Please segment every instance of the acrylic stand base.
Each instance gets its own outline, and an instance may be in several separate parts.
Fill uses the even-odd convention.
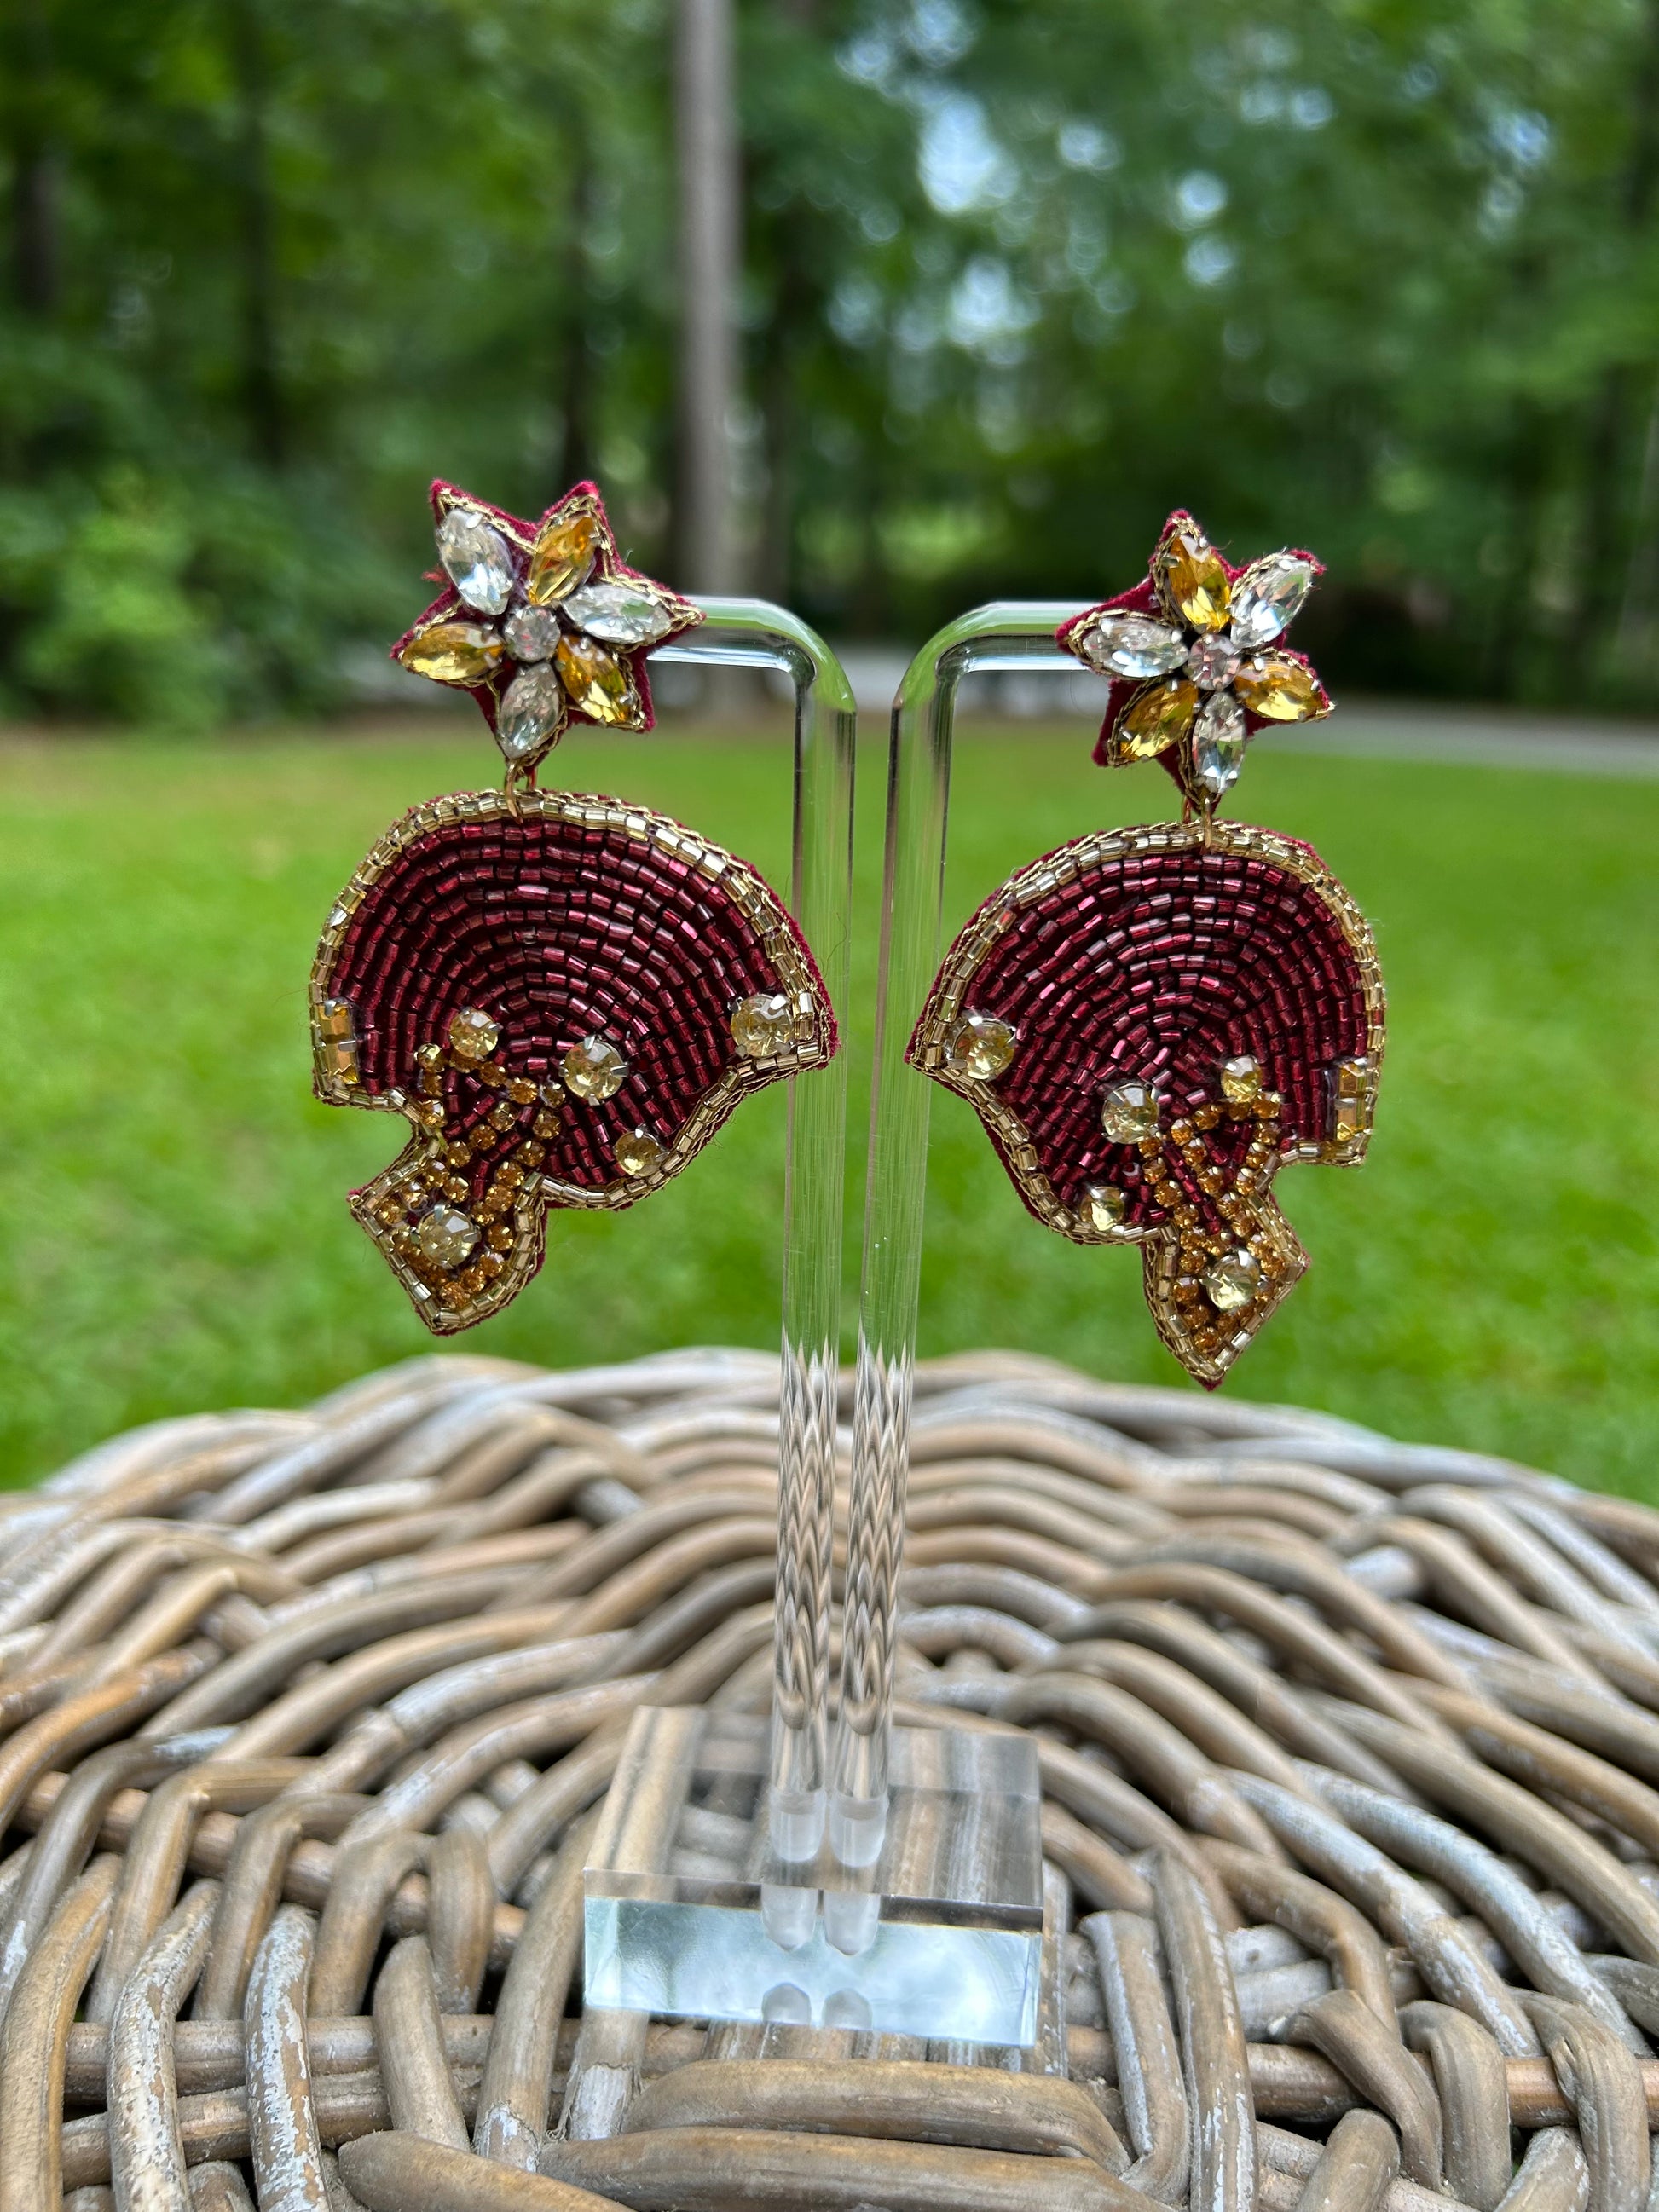
[[[1036,2036],[1042,1919],[1039,1788],[1035,1746],[1030,1738],[961,1729],[896,1729],[891,1743],[892,1792],[884,1847],[870,1878],[879,1906],[873,1940],[853,1956],[828,1940],[820,1896],[829,1891],[830,1934],[846,1927],[837,1902],[859,1880],[835,1865],[826,1845],[816,1866],[781,1868],[769,1859],[765,1827],[768,1723],[748,1715],[687,1707],[641,1709],[631,1725],[585,1869],[586,2005],[684,2018],[836,2027],[1009,2046],[1029,2046]],[[774,1940],[762,1915],[764,1887],[776,1926],[780,1899],[805,1936],[788,1948]]]

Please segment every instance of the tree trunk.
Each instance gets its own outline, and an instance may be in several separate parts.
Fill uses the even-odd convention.
[[[761,402],[766,480],[760,538],[761,587],[774,601],[791,605],[794,586],[800,409],[796,383],[801,337],[817,307],[804,275],[799,216],[787,213],[778,219],[779,273],[772,315],[765,342]]]
[[[732,483],[731,422],[737,394],[736,293],[738,270],[739,222],[732,0],[678,0],[675,77],[679,226],[678,240],[680,343],[675,581],[694,595],[730,592],[738,586]]]
[[[241,396],[250,446],[258,459],[274,467],[281,465],[288,453],[288,427],[277,358],[274,204],[268,140],[269,74],[259,0],[228,0],[229,45],[239,100],[236,179],[241,263],[242,325]]]
[[[595,474],[595,448],[593,353],[587,325],[592,305],[589,295],[586,235],[592,214],[592,160],[587,137],[578,119],[570,143],[573,173],[562,302],[564,339],[561,380],[562,421],[559,472],[562,489]]]
[[[1569,677],[1591,678],[1617,633],[1627,575],[1637,552],[1632,543],[1635,521],[1625,493],[1635,458],[1632,453],[1632,398],[1650,382],[1630,362],[1615,362],[1606,368],[1590,411],[1586,439],[1577,618],[1570,627],[1566,645]],[[1646,229],[1659,195],[1659,0],[1647,0],[1632,76],[1630,148],[1620,189],[1617,220],[1632,243]]]
[[[53,314],[61,295],[61,271],[58,162],[52,147],[39,143],[16,151],[12,183],[15,294],[18,306],[27,314],[43,318]]]
[[[51,136],[51,48],[46,14],[40,0],[26,0],[16,20],[13,58],[12,204],[13,284],[15,302],[24,313],[42,318],[53,313],[59,301],[62,284],[59,160]]]

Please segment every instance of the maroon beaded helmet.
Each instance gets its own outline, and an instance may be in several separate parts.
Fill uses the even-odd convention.
[[[1160,540],[1150,584],[1067,623],[1060,641],[1098,667],[1118,654],[1098,757],[1106,763],[1164,757],[1188,799],[1188,821],[1086,836],[1021,869],[979,909],[947,953],[908,1050],[911,1064],[972,1101],[1027,1208],[1048,1226],[1079,1243],[1139,1244],[1148,1306],[1168,1347],[1197,1380],[1213,1388],[1308,1265],[1270,1189],[1278,1168],[1292,1159],[1357,1165],[1368,1143],[1385,1032],[1382,981],[1365,918],[1309,846],[1269,831],[1214,819],[1214,801],[1236,778],[1249,730],[1242,697],[1300,697],[1322,714],[1330,703],[1304,660],[1259,642],[1279,635],[1318,569],[1306,554],[1276,555],[1243,571],[1228,568],[1186,515],[1175,516]],[[1213,737],[1239,724],[1219,789]]]
[[[349,1201],[434,1332],[449,1334],[499,1311],[540,1267],[549,1209],[629,1207],[681,1170],[752,1089],[826,1062],[836,1048],[836,1018],[810,952],[784,905],[756,870],[673,819],[614,798],[536,790],[533,769],[572,719],[645,727],[651,714],[643,653],[700,612],[617,563],[599,494],[581,485],[533,526],[434,486],[440,547],[453,586],[396,650],[405,665],[474,691],[509,761],[508,787],[443,797],[414,810],[375,844],[330,913],[311,976],[316,1093],[326,1102],[394,1111],[410,1126],[403,1153]]]

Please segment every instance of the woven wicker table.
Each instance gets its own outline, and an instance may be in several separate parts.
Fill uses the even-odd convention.
[[[918,1377],[898,1713],[1034,1733],[1043,1776],[1046,1917],[1039,2044],[1024,2053],[828,2030],[671,2022],[580,2010],[581,1863],[631,1710],[643,1699],[763,1710],[769,1691],[777,1368],[757,1354],[701,1350],[580,1372],[434,1357],[369,1377],[305,1413],[207,1414],[119,1437],[4,1508],[0,1565],[0,2210],[268,2207],[315,2212],[759,2207],[1131,2212],[1146,2205],[1429,2212],[1430,2197],[1493,2212],[1648,2212],[1659,2100],[1659,1514],[1466,1453],[1406,1446],[1320,1415],[1100,1383],[1048,1363],[992,1353],[931,1364]],[[738,1847],[712,1814],[672,1846],[702,1866]]]

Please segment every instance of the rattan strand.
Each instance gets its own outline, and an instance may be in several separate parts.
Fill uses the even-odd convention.
[[[202,1415],[118,1437],[0,1512],[0,2212],[591,2212],[597,2199],[652,2212],[738,2206],[980,2212],[1649,2212],[1659,2073],[1659,1516],[1498,1461],[1413,1446],[1313,1414],[1104,1384],[1048,1363],[990,1353],[920,1372],[897,1714],[1032,1731],[1044,1783],[1047,1922],[1039,2044],[1024,2054],[850,2033],[580,2016],[580,1865],[631,1711],[641,1700],[766,1705],[777,1367],[757,1354],[696,1350],[603,1370],[549,1373],[477,1358],[428,1358],[366,1379],[303,1414]]]

